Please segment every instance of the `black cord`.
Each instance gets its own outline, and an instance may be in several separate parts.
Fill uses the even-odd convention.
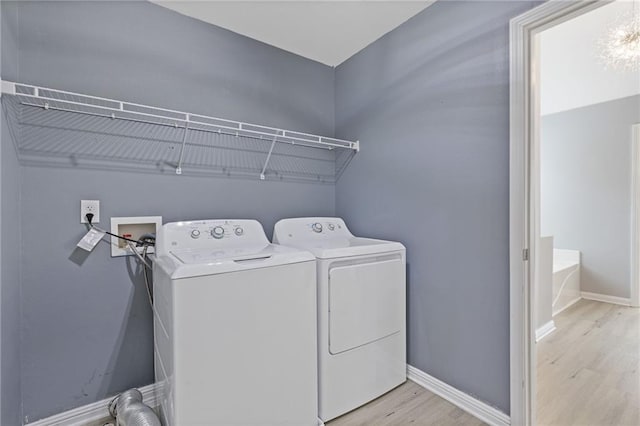
[[[155,238],[147,237],[141,240],[132,239],[125,237],[100,229],[100,231],[108,235],[127,241],[131,242],[136,243],[136,246],[155,246]],[[92,224],[93,214],[91,213],[87,213],[86,218],[91,229],[96,227]]]
[[[102,232],[109,235],[132,243],[136,243],[136,246],[143,246],[142,256],[136,250],[132,248],[137,257],[142,260],[142,264],[144,280],[150,306],[153,312],[155,313],[152,294],[149,282],[147,271],[148,264],[147,261],[147,251],[150,246],[155,246],[155,236],[152,234],[143,234],[140,239],[136,240],[114,234],[110,232],[97,228],[92,224],[92,220],[95,215],[87,212],[86,217],[88,224],[91,229],[95,228]]]
[[[151,243],[147,241],[143,241],[132,239],[114,234],[110,232],[102,230],[108,235],[127,241],[131,242],[136,243],[136,246],[147,246],[154,245],[154,243]]]
[[[152,310],[154,310],[153,297],[150,287],[147,271],[147,267],[148,267],[146,263],[143,263],[142,268],[143,266],[143,274],[146,288],[150,305]],[[145,247],[142,255],[146,262],[147,258],[147,247]]]

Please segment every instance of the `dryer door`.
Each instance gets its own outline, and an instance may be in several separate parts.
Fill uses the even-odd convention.
[[[329,353],[336,354],[361,346],[398,332],[402,329],[404,323],[405,267],[401,258],[335,267],[329,270]]]

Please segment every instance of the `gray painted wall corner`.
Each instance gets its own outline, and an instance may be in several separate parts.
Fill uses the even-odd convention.
[[[509,94],[508,31],[510,19],[535,6],[534,2],[437,2],[336,68],[336,137],[361,139],[363,149],[336,184],[336,209],[357,234],[402,241],[407,246],[408,272],[408,358],[410,364],[508,413],[510,404],[509,373],[509,196]]]

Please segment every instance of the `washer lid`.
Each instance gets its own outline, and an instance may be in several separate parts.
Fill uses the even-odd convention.
[[[271,257],[274,251],[272,244],[264,246],[255,246],[239,247],[232,249],[216,249],[212,248],[198,249],[190,249],[174,250],[169,252],[183,264],[207,264],[218,263],[230,260],[242,260],[261,259]]]
[[[211,275],[271,267],[315,260],[311,253],[288,247],[271,244],[260,246],[252,246],[221,250],[211,249],[189,249],[175,250],[166,255],[156,258],[157,263],[174,279]]]
[[[314,217],[316,218],[302,218],[284,219],[276,223],[274,230],[274,243],[295,247],[310,251],[318,258],[322,259],[363,255],[385,253],[395,251],[406,250],[401,243],[375,239],[356,237],[350,232],[342,219],[336,218]]]

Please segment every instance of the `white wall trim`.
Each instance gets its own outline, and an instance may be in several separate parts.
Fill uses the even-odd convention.
[[[582,291],[581,295],[584,299],[597,301],[626,306],[631,306],[631,299],[601,294],[597,293],[587,292]]]
[[[631,203],[632,207],[631,212],[631,259],[630,263],[631,267],[630,276],[631,276],[630,299],[631,306],[640,307],[640,124],[636,124],[632,126],[632,144],[631,149],[632,164],[631,171],[632,175],[631,190]]]
[[[574,305],[582,299],[582,298],[581,294],[580,296],[576,298],[572,301],[566,305],[561,309],[554,313],[553,314],[554,317],[562,312],[566,310]]]
[[[412,366],[407,365],[407,375],[408,379],[450,402],[484,422],[493,426],[507,426],[511,424],[509,416],[496,408],[489,405],[479,400],[474,397],[455,388]]]
[[[535,334],[536,342],[538,342],[556,330],[555,324],[553,320],[551,320],[537,329]]]
[[[67,411],[28,424],[28,426],[84,426],[88,423],[98,421],[110,417],[108,406],[109,402],[115,397],[112,397]],[[158,384],[152,384],[139,389],[143,395],[143,402],[153,408],[157,407],[157,394]]]
[[[539,133],[539,117],[535,114],[539,103],[539,82],[537,78],[536,35],[544,30],[606,4],[611,0],[586,0],[576,1],[550,0],[511,20],[510,25],[510,238],[510,408],[512,423],[519,426],[529,426],[535,423],[535,325],[532,304],[535,300],[534,271],[536,256],[536,247],[531,243],[539,237],[539,230],[535,220],[539,209],[534,196],[539,187],[539,174],[532,157],[537,151],[537,137]]]

